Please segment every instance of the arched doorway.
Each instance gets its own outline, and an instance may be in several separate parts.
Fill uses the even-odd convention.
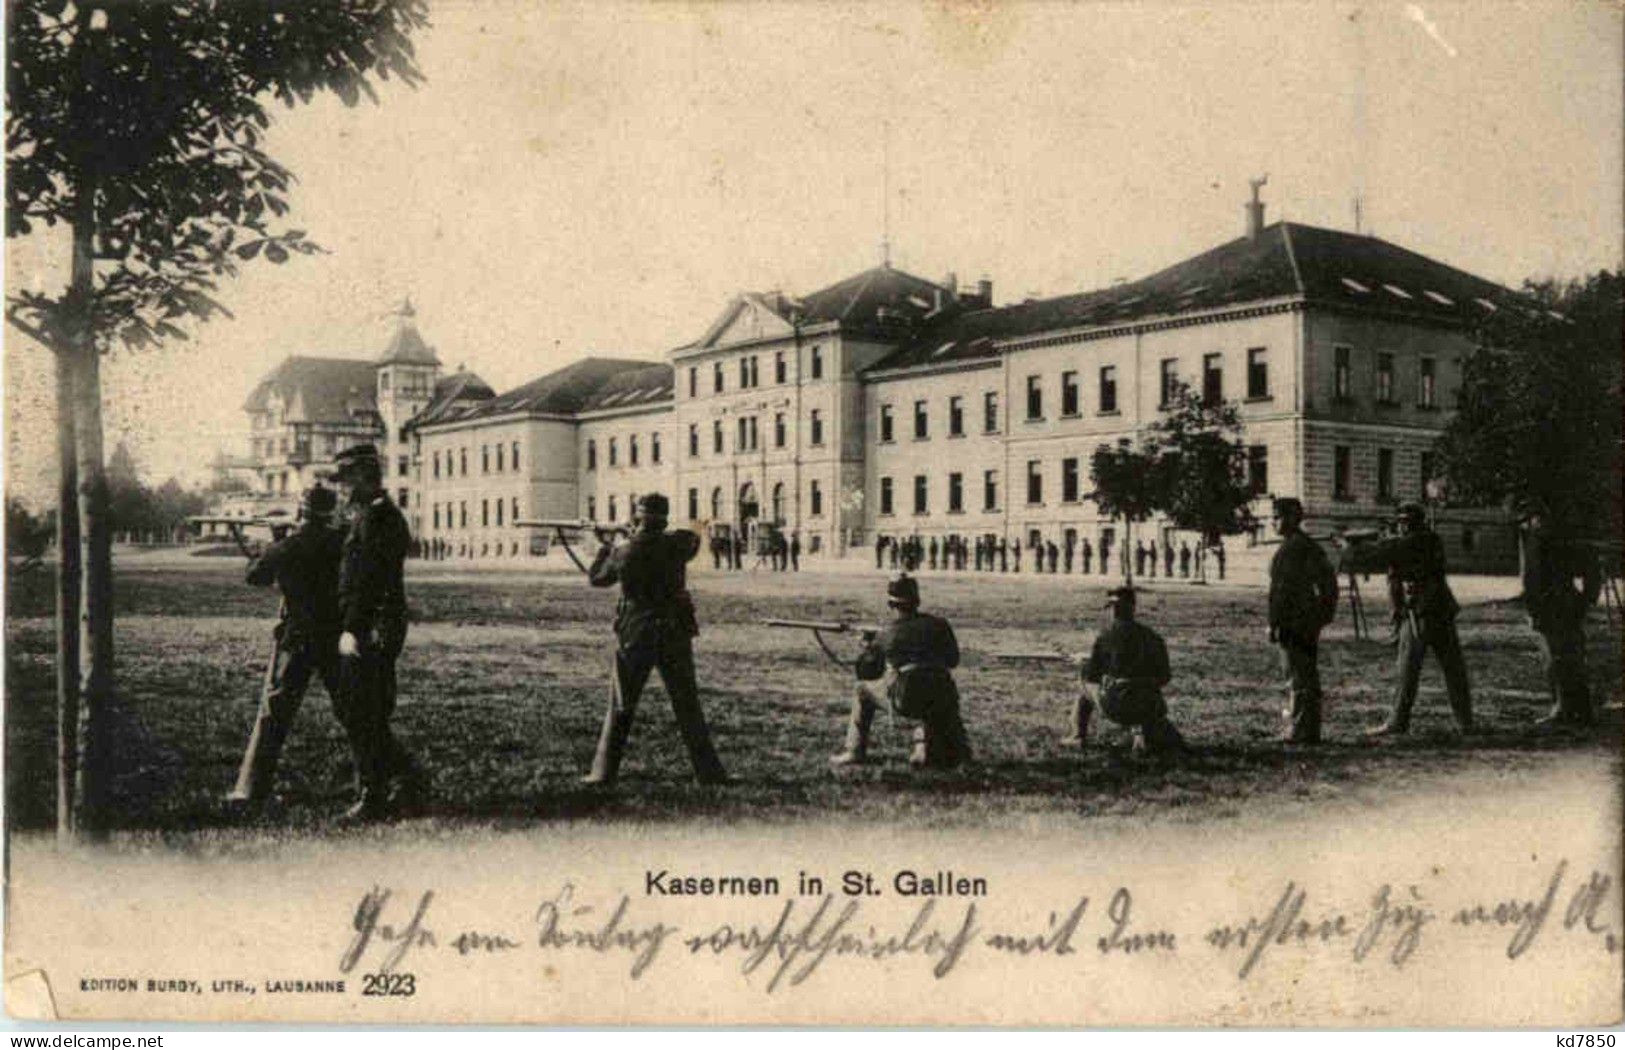
[[[752,482],[747,481],[740,487],[738,495],[738,521],[743,527],[760,516],[759,498]]]

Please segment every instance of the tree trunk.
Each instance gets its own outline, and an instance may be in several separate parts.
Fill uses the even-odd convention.
[[[80,533],[77,498],[77,470],[73,407],[74,363],[66,347],[54,350],[56,383],[59,480],[56,539],[57,551],[57,645],[56,662],[58,717],[57,788],[57,834],[59,843],[69,844],[76,834],[75,809],[78,751],[80,634],[78,620],[82,578],[80,559]]]
[[[79,655],[81,709],[78,796],[80,834],[94,839],[104,837],[108,825],[112,753],[109,722],[113,686],[112,581],[108,490],[104,467],[99,364],[92,309],[95,181],[83,174],[78,181],[73,233],[72,282],[69,293],[74,340],[73,415],[77,457],[81,563],[84,575],[80,612],[81,645]]]

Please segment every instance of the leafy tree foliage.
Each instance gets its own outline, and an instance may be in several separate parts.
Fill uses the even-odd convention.
[[[1616,537],[1621,533],[1621,309],[1625,283],[1620,274],[1601,271],[1581,281],[1526,283],[1532,309],[1503,308],[1479,331],[1479,347],[1465,362],[1460,403],[1438,446],[1450,502],[1489,505],[1532,498],[1545,502],[1554,521],[1579,532]]]
[[[1238,409],[1232,401],[1210,401],[1180,383],[1165,415],[1149,428],[1149,450],[1155,461],[1155,503],[1176,527],[1197,532],[1209,546],[1223,536],[1250,531],[1256,523],[1249,506],[1255,496],[1246,477],[1247,464]]]
[[[1132,526],[1149,518],[1160,507],[1159,474],[1155,451],[1143,442],[1138,448],[1126,437],[1112,445],[1099,445],[1091,455],[1091,475],[1095,488],[1087,495],[1108,517],[1125,522],[1124,551],[1132,542]],[[1123,558],[1126,579],[1132,580],[1133,558]]]

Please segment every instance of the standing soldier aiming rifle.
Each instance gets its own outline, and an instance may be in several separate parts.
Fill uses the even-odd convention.
[[[407,613],[404,586],[404,560],[410,544],[409,528],[402,514],[382,488],[380,459],[373,443],[349,447],[337,456],[334,478],[354,508],[351,527],[344,541],[338,588],[341,628],[336,649],[341,662],[341,702],[335,705],[355,757],[360,799],[344,816],[351,821],[369,821],[383,819],[422,806],[427,786],[423,775],[388,725],[397,701],[396,665],[407,635]]]
[[[1376,567],[1386,570],[1393,615],[1398,627],[1397,679],[1394,710],[1387,720],[1366,734],[1376,737],[1408,733],[1426,651],[1431,648],[1438,657],[1445,679],[1451,708],[1460,732],[1471,733],[1474,728],[1469,679],[1455,623],[1459,608],[1446,580],[1447,567],[1442,540],[1428,525],[1422,505],[1413,502],[1402,505],[1396,516],[1397,537],[1353,546],[1349,552],[1351,572]]]
[[[257,815],[271,798],[281,752],[313,674],[320,677],[331,701],[338,705],[340,687],[337,644],[340,631],[338,580],[344,537],[331,523],[337,500],[334,492],[317,484],[302,495],[299,528],[250,559],[245,580],[253,586],[277,586],[283,597],[258,711],[234,788],[227,796],[228,804],[245,816]]]
[[[693,602],[686,587],[686,566],[699,550],[699,538],[688,530],[667,531],[669,504],[665,496],[652,493],[638,499],[633,533],[625,543],[602,545],[587,573],[594,587],[622,586],[614,624],[617,642],[610,698],[590,773],[582,780],[589,784],[611,784],[616,780],[635,716],[637,702],[652,670],[658,667],[698,780],[708,785],[730,782],[716,751],[699,701],[692,647],[698,628]]]
[[[1334,618],[1338,597],[1336,572],[1320,546],[1302,531],[1303,506],[1297,498],[1277,498],[1273,506],[1275,529],[1283,539],[1270,564],[1268,638],[1280,648],[1282,666],[1288,676],[1289,700],[1284,743],[1318,745],[1321,737],[1322,695],[1318,667],[1318,640],[1321,630]]]
[[[867,762],[872,722],[882,703],[897,715],[917,722],[909,763],[915,767],[954,768],[972,760],[971,750],[961,717],[960,698],[950,670],[958,666],[960,654],[954,632],[945,618],[921,612],[918,580],[905,574],[891,581],[887,586],[888,603],[896,618],[873,636],[865,636],[866,645],[855,664],[857,682],[843,751],[830,758],[833,765],[842,766]]]

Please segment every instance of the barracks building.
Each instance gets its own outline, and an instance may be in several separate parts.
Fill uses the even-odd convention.
[[[1525,308],[1510,290],[1377,238],[1286,222],[1265,225],[1255,202],[1244,235],[1139,280],[1079,294],[995,306],[990,280],[968,288],[879,266],[807,295],[739,293],[700,337],[668,352],[666,363],[591,356],[499,395],[471,372],[445,373],[405,307],[390,343],[375,360],[289,357],[249,397],[255,501],[287,503],[351,440],[379,441],[388,485],[424,547],[444,557],[489,560],[530,557],[546,548],[512,523],[536,517],[626,522],[637,494],[657,490],[670,497],[674,527],[758,529],[767,522],[800,536],[804,553],[830,555],[888,536],[1000,536],[1023,543],[1090,541],[1099,571],[1115,571],[1123,530],[1088,501],[1090,453],[1153,424],[1178,383],[1239,405],[1256,514],[1268,521],[1267,496],[1299,496],[1312,534],[1370,526],[1391,516],[1395,503],[1424,497],[1435,468],[1432,448],[1453,406],[1475,324],[1493,311]],[[1516,564],[1514,532],[1499,512],[1441,506],[1434,514],[1454,567],[1490,569]],[[1247,536],[1225,540],[1234,569],[1260,568],[1269,552]],[[1155,520],[1135,527],[1133,539],[1187,540]]]

